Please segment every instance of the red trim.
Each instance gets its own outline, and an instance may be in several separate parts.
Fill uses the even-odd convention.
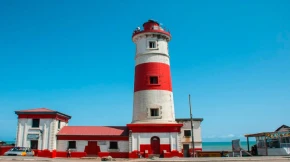
[[[37,156],[40,157],[55,158],[56,156],[56,150],[53,150],[52,152],[48,150],[38,150],[37,152]]]
[[[86,157],[87,156],[86,152],[71,152],[71,157],[73,158],[77,158]],[[56,157],[67,157],[67,153],[64,151],[60,152],[62,151],[57,151],[56,153]]]
[[[132,38],[139,34],[144,33],[150,33],[148,32],[153,33],[159,33],[164,34],[170,37],[171,39],[171,36],[169,32],[162,30],[145,30],[138,32],[134,32],[132,36]]]
[[[127,124],[127,127],[133,132],[138,132],[143,133],[148,132],[180,132],[180,128],[184,125],[182,124]]]
[[[38,151],[40,151],[36,149],[32,149],[34,152],[34,156],[38,156]]]
[[[53,150],[52,152],[48,150],[38,150],[38,157],[45,157],[49,158],[62,157],[67,157],[67,155],[66,151],[59,151]],[[114,158],[129,158],[129,153],[127,152],[100,152],[96,155],[98,155],[98,157],[110,156]],[[73,158],[77,158],[86,157],[87,155],[87,153],[85,152],[71,152],[71,157]]]
[[[183,157],[183,153],[177,152],[179,151],[173,150],[175,151],[168,152],[164,153],[166,152],[162,152],[162,153],[165,159],[166,158],[179,157]]]
[[[60,120],[64,122],[68,122],[69,118],[67,118],[63,116],[56,114],[19,114],[18,117],[18,119],[38,119],[36,118],[43,119],[53,119]]]
[[[170,32],[168,30],[168,32],[163,29],[164,30],[160,29],[160,26],[158,22],[151,20],[148,21],[143,24],[143,26],[144,30],[142,31],[134,31],[133,35],[132,37],[136,36],[138,34],[148,32],[162,33],[170,37],[171,38]]]
[[[57,135],[57,140],[111,140],[124,141],[128,141],[129,139],[129,137],[127,136],[89,136],[73,135]]]
[[[162,63],[150,62],[151,63],[146,63],[140,64],[135,67],[135,75],[134,92],[140,91],[143,90],[165,90],[172,91],[172,86],[170,70],[170,66],[167,64]],[[158,84],[147,84],[150,83],[150,76],[158,76]]]
[[[5,155],[3,154],[9,150],[15,146],[0,146],[0,156]]]
[[[138,156],[139,152],[136,150],[135,150],[130,153],[129,154],[129,158],[140,158]],[[142,156],[144,157],[146,156],[143,156],[143,153]]]
[[[67,123],[69,119],[70,118],[64,117],[66,116],[56,115],[56,120],[59,120]]]
[[[148,154],[152,154],[151,144],[140,144],[140,150],[141,154],[144,154],[145,154],[145,150],[148,150]],[[165,150],[168,152],[172,151],[171,150],[170,144],[160,144],[160,153],[161,153]],[[145,157],[143,155],[141,156]]]
[[[202,148],[194,148],[194,151],[197,156],[197,152],[203,151],[202,150]],[[188,156],[189,158],[192,154],[193,153],[193,149],[191,148],[189,148],[189,151]],[[185,149],[181,149],[182,154],[184,150]]]

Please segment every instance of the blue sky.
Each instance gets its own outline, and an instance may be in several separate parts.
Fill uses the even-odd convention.
[[[13,111],[18,110],[45,107],[72,115],[70,125],[125,125],[131,122],[133,101],[134,63],[135,46],[131,39],[131,35],[134,29],[149,19],[157,20],[171,30],[172,40],[169,45],[176,117],[181,118],[189,117],[188,94],[191,94],[193,117],[204,118],[202,125],[202,135],[204,141],[228,141],[233,138],[241,138],[243,134],[264,131],[272,131],[284,123],[289,125],[290,101],[290,1],[285,0],[275,1],[260,0],[250,1],[228,1],[224,0],[216,1],[157,1],[153,3],[146,1],[119,1],[115,0],[85,1],[66,0],[62,1],[25,1],[4,0],[0,2],[0,116],[0,140],[13,140],[15,136],[17,118]]]

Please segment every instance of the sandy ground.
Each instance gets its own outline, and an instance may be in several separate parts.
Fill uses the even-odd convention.
[[[250,161],[271,162],[290,162],[290,156],[285,157],[281,156],[274,156],[272,157],[238,157],[212,158],[166,158],[146,159],[115,159],[115,161],[134,161],[145,162],[149,161],[154,162],[165,162],[180,161],[185,162],[189,161],[200,162],[215,162],[219,161],[234,162],[241,161],[245,162]],[[12,157],[0,156],[0,162],[22,161],[26,161],[45,162],[79,162],[86,161],[90,162],[97,161],[101,161],[100,158],[90,158],[92,159],[86,158],[82,159],[76,158],[68,158],[70,159],[64,158],[56,158],[52,159],[50,158],[30,157]]]

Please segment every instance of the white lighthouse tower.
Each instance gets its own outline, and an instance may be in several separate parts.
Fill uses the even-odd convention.
[[[147,156],[151,154],[160,154],[173,155],[180,153],[181,149],[179,135],[182,124],[177,124],[175,120],[174,105],[173,98],[172,87],[168,49],[168,43],[171,38],[171,34],[163,29],[157,21],[149,20],[143,24],[143,31],[138,27],[134,32],[132,37],[133,41],[136,45],[136,54],[135,58],[136,62],[135,67],[134,97],[133,118],[132,123],[127,125],[130,131],[129,148],[130,156],[133,157],[136,152],[143,154]]]

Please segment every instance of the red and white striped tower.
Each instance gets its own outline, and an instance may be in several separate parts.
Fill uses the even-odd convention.
[[[168,49],[168,42],[170,41],[171,37],[170,33],[161,28],[158,22],[151,20],[143,24],[143,31],[137,29],[133,35],[133,41],[136,45],[136,54],[135,58],[136,62],[135,69],[134,97],[134,102],[133,119],[132,123],[176,123],[175,120],[172,87]]]
[[[149,20],[143,24],[143,31],[138,27],[134,32],[132,37],[133,41],[136,45],[136,54],[135,58],[136,62],[135,69],[134,96],[133,119],[131,124],[127,124],[130,133],[129,142],[129,157],[133,158],[138,152],[146,154],[145,157],[149,154],[161,154],[166,152],[168,156],[179,156],[180,154],[181,146],[179,134],[183,124],[178,124],[175,119],[173,96],[168,49],[168,43],[171,38],[171,34],[163,29],[157,21]]]

